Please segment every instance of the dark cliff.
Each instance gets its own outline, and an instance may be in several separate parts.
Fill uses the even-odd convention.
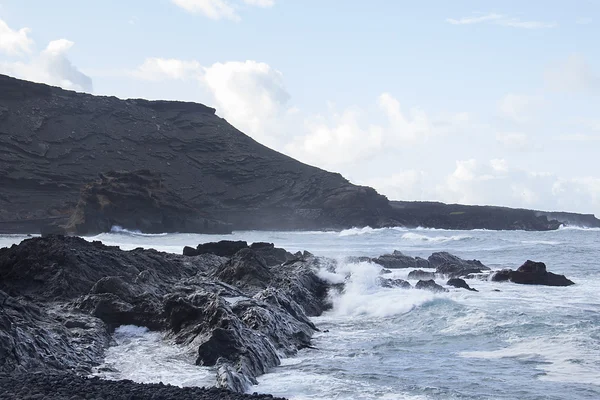
[[[232,223],[234,229],[310,229],[393,224],[388,215],[389,205],[387,199],[371,188],[352,185],[340,175],[309,166],[263,146],[215,115],[215,110],[200,104],[162,101],[128,100],[77,93],[0,75],[0,221],[0,231],[37,231],[40,225],[54,218],[62,219],[69,216],[77,204],[81,187],[97,180],[100,173],[148,169],[161,175],[166,186],[191,205],[217,219]]]
[[[557,228],[560,223],[534,211],[492,207],[476,207],[420,202],[391,202],[371,188],[353,185],[340,175],[307,165],[261,145],[216,115],[214,109],[200,104],[168,101],[129,100],[78,93],[0,75],[0,233],[34,233],[48,225],[67,224],[85,194],[82,190],[112,171],[134,171],[145,170],[161,179],[163,198],[180,198],[187,209],[197,210],[201,217],[235,230],[250,229],[340,229],[358,226],[378,227],[404,225],[456,229],[471,229],[475,228],[544,230]],[[163,215],[147,217],[149,225],[156,226],[153,221],[171,219]],[[585,216],[586,225],[600,224],[593,216]],[[575,214],[569,214],[569,221],[577,219]],[[138,194],[144,191],[136,186]]]

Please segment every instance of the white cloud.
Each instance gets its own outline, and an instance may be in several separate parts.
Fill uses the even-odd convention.
[[[494,13],[489,14],[477,15],[469,17],[464,17],[459,19],[447,18],[446,21],[452,24],[457,25],[474,24],[492,21],[496,21],[505,17],[503,15]]]
[[[425,171],[415,170],[404,170],[387,177],[379,177],[363,180],[358,184],[370,186],[374,188],[380,193],[384,193],[390,200],[419,199],[428,199],[428,195],[426,189],[427,184],[426,179],[427,177]]]
[[[507,133],[497,133],[496,138],[497,142],[508,148],[514,149],[521,150],[525,149],[529,147],[529,140],[527,135],[520,133],[509,132]]]
[[[140,79],[158,81],[165,79],[175,79],[184,80],[194,78],[200,79],[204,72],[204,68],[196,61],[186,61],[177,59],[147,58],[139,67],[132,71],[132,75]]]
[[[59,86],[66,89],[89,92],[93,92],[92,79],[77,69],[68,58],[67,54],[74,44],[73,42],[66,39],[58,39],[60,40],[51,41],[46,48],[38,55],[33,57],[27,62],[8,62],[0,63],[0,72],[23,79]]]
[[[516,122],[527,122],[530,118],[530,113],[543,102],[543,98],[540,96],[534,96],[510,93],[502,98],[499,103],[498,106],[500,114],[505,117],[511,119]]]
[[[306,132],[296,138],[286,146],[287,153],[305,162],[327,168],[367,159],[382,148],[385,134],[384,130],[381,126],[361,123],[362,112],[357,109],[348,109],[340,113],[337,113],[328,118],[320,117],[305,122]]]
[[[565,61],[546,70],[544,77],[546,84],[550,89],[558,91],[595,91],[600,90],[600,75],[594,72],[583,56],[579,54],[572,54]]]
[[[389,122],[389,136],[392,141],[397,142],[413,142],[426,137],[432,133],[432,127],[425,112],[416,108],[412,108],[407,115],[402,112],[399,101],[388,93],[382,93],[378,99],[378,104],[385,113]]]
[[[488,23],[509,27],[528,29],[538,29],[553,28],[557,26],[555,22],[550,23],[538,21],[523,21],[518,18],[510,17],[505,15],[494,13],[483,14],[481,13],[474,13],[472,16],[460,18],[461,19],[448,18],[445,20],[449,23],[455,25],[466,25]]]
[[[574,142],[589,142],[600,141],[600,135],[595,135],[587,134],[578,133],[574,134],[571,134],[561,135],[556,138],[561,141]]]
[[[17,31],[10,28],[5,21],[0,19],[0,51],[12,56],[15,55],[20,55],[26,53],[31,53],[34,42],[29,36],[30,30],[29,28],[22,28]]]
[[[232,124],[256,139],[260,141],[268,140],[268,145],[273,143],[270,137],[276,128],[278,121],[287,111],[287,103],[290,97],[284,84],[282,74],[267,64],[249,60],[244,62],[236,62],[216,63],[205,69],[204,81],[213,94],[219,108],[223,114]]]
[[[274,6],[275,2],[275,0],[244,0],[244,3],[251,5],[265,8]]]
[[[204,15],[209,18],[217,20],[222,19],[227,19],[239,22],[240,18],[235,9],[228,1],[224,0],[170,0],[176,5],[191,13],[199,13]]]

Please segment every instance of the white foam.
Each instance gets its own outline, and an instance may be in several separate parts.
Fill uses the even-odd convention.
[[[411,232],[409,232],[402,235],[402,239],[407,240],[415,241],[438,242],[445,242],[465,240],[473,238],[472,236],[462,234],[458,235],[448,236],[429,236]]]
[[[117,225],[111,227],[111,233],[122,234],[124,234],[136,236],[155,237],[159,237],[169,235],[166,233],[160,233],[154,234],[144,233],[139,230],[129,230]]]
[[[366,262],[354,263],[348,263],[340,262],[335,272],[320,272],[321,277],[333,283],[345,282],[343,293],[337,294],[332,294],[333,309],[328,313],[329,316],[342,317],[355,316],[386,317],[408,313],[416,307],[431,301],[440,296],[428,291],[393,288],[382,288],[379,281],[381,277],[381,266]],[[394,273],[385,277],[395,278]]]
[[[160,332],[150,332],[147,328],[129,325],[116,328],[113,338],[117,344],[107,349],[105,363],[98,367],[95,375],[112,380],[127,379],[142,383],[160,383],[175,385],[180,387],[203,386],[214,386],[216,373],[210,368],[195,366],[194,351],[166,341]]]

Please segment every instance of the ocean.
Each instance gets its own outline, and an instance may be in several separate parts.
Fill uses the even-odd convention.
[[[380,267],[366,263],[342,263],[335,273],[322,272],[323,278],[336,282],[352,273],[343,293],[332,296],[333,309],[312,320],[320,330],[314,337],[314,348],[300,351],[296,357],[284,359],[281,366],[258,378],[260,383],[249,390],[298,399],[600,399],[600,230],[569,228],[546,232],[502,231],[461,231],[393,228],[385,229],[362,228],[335,232],[236,232],[230,235],[163,234],[149,235],[119,230],[89,238],[127,250],[141,247],[181,254],[183,246],[224,239],[271,242],[292,252],[307,250],[314,254],[343,260],[347,256],[377,256],[397,249],[411,256],[428,257],[432,252],[446,251],[466,259],[477,259],[493,269],[517,268],[528,259],[545,262],[549,271],[565,275],[577,284],[569,287],[544,287],[490,282],[486,280],[467,280],[478,292],[450,288],[450,292],[438,294],[414,289],[382,288],[377,283]],[[142,327],[124,326],[115,331],[115,345],[109,349],[104,367],[97,374],[110,379],[126,378],[141,382],[162,382],[185,386],[206,386],[214,383],[211,369],[195,366],[190,349],[179,348],[166,342],[162,335]],[[25,236],[0,236],[0,247],[20,242]],[[394,270],[391,277],[406,278],[410,270]]]

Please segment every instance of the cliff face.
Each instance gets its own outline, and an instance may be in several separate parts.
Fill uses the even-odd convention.
[[[40,225],[54,218],[67,218],[76,207],[81,187],[98,179],[99,173],[148,169],[161,175],[166,186],[189,204],[217,219],[232,222],[234,229],[288,229],[339,228],[367,225],[379,226],[395,222],[386,216],[389,207],[387,199],[370,188],[352,185],[340,175],[303,164],[258,143],[215,115],[215,110],[200,104],[162,101],[128,100],[77,93],[0,75],[0,221],[0,231],[36,231]]]
[[[80,200],[89,205],[83,189],[112,171],[130,171],[146,170],[154,176],[160,176],[163,199],[180,198],[186,209],[196,210],[209,224],[208,230],[235,229],[340,229],[358,226],[382,227],[403,225],[455,229],[514,229],[541,230],[556,229],[564,216],[567,222],[582,221],[587,226],[600,226],[596,217],[561,213],[545,214],[533,211],[494,207],[476,207],[423,202],[391,202],[371,188],[353,185],[340,175],[309,166],[261,145],[214,114],[215,110],[201,104],[163,101],[128,100],[77,93],[0,75],[0,233],[36,233],[43,227],[68,224]],[[141,221],[159,230],[173,218],[160,214],[151,216],[133,215],[128,221]],[[87,220],[89,232],[123,214],[119,208],[108,212],[100,206],[102,221]],[[138,186],[136,201],[147,206],[157,191],[149,187],[152,195],[139,197],[143,190]],[[129,199],[110,189],[113,198]]]

